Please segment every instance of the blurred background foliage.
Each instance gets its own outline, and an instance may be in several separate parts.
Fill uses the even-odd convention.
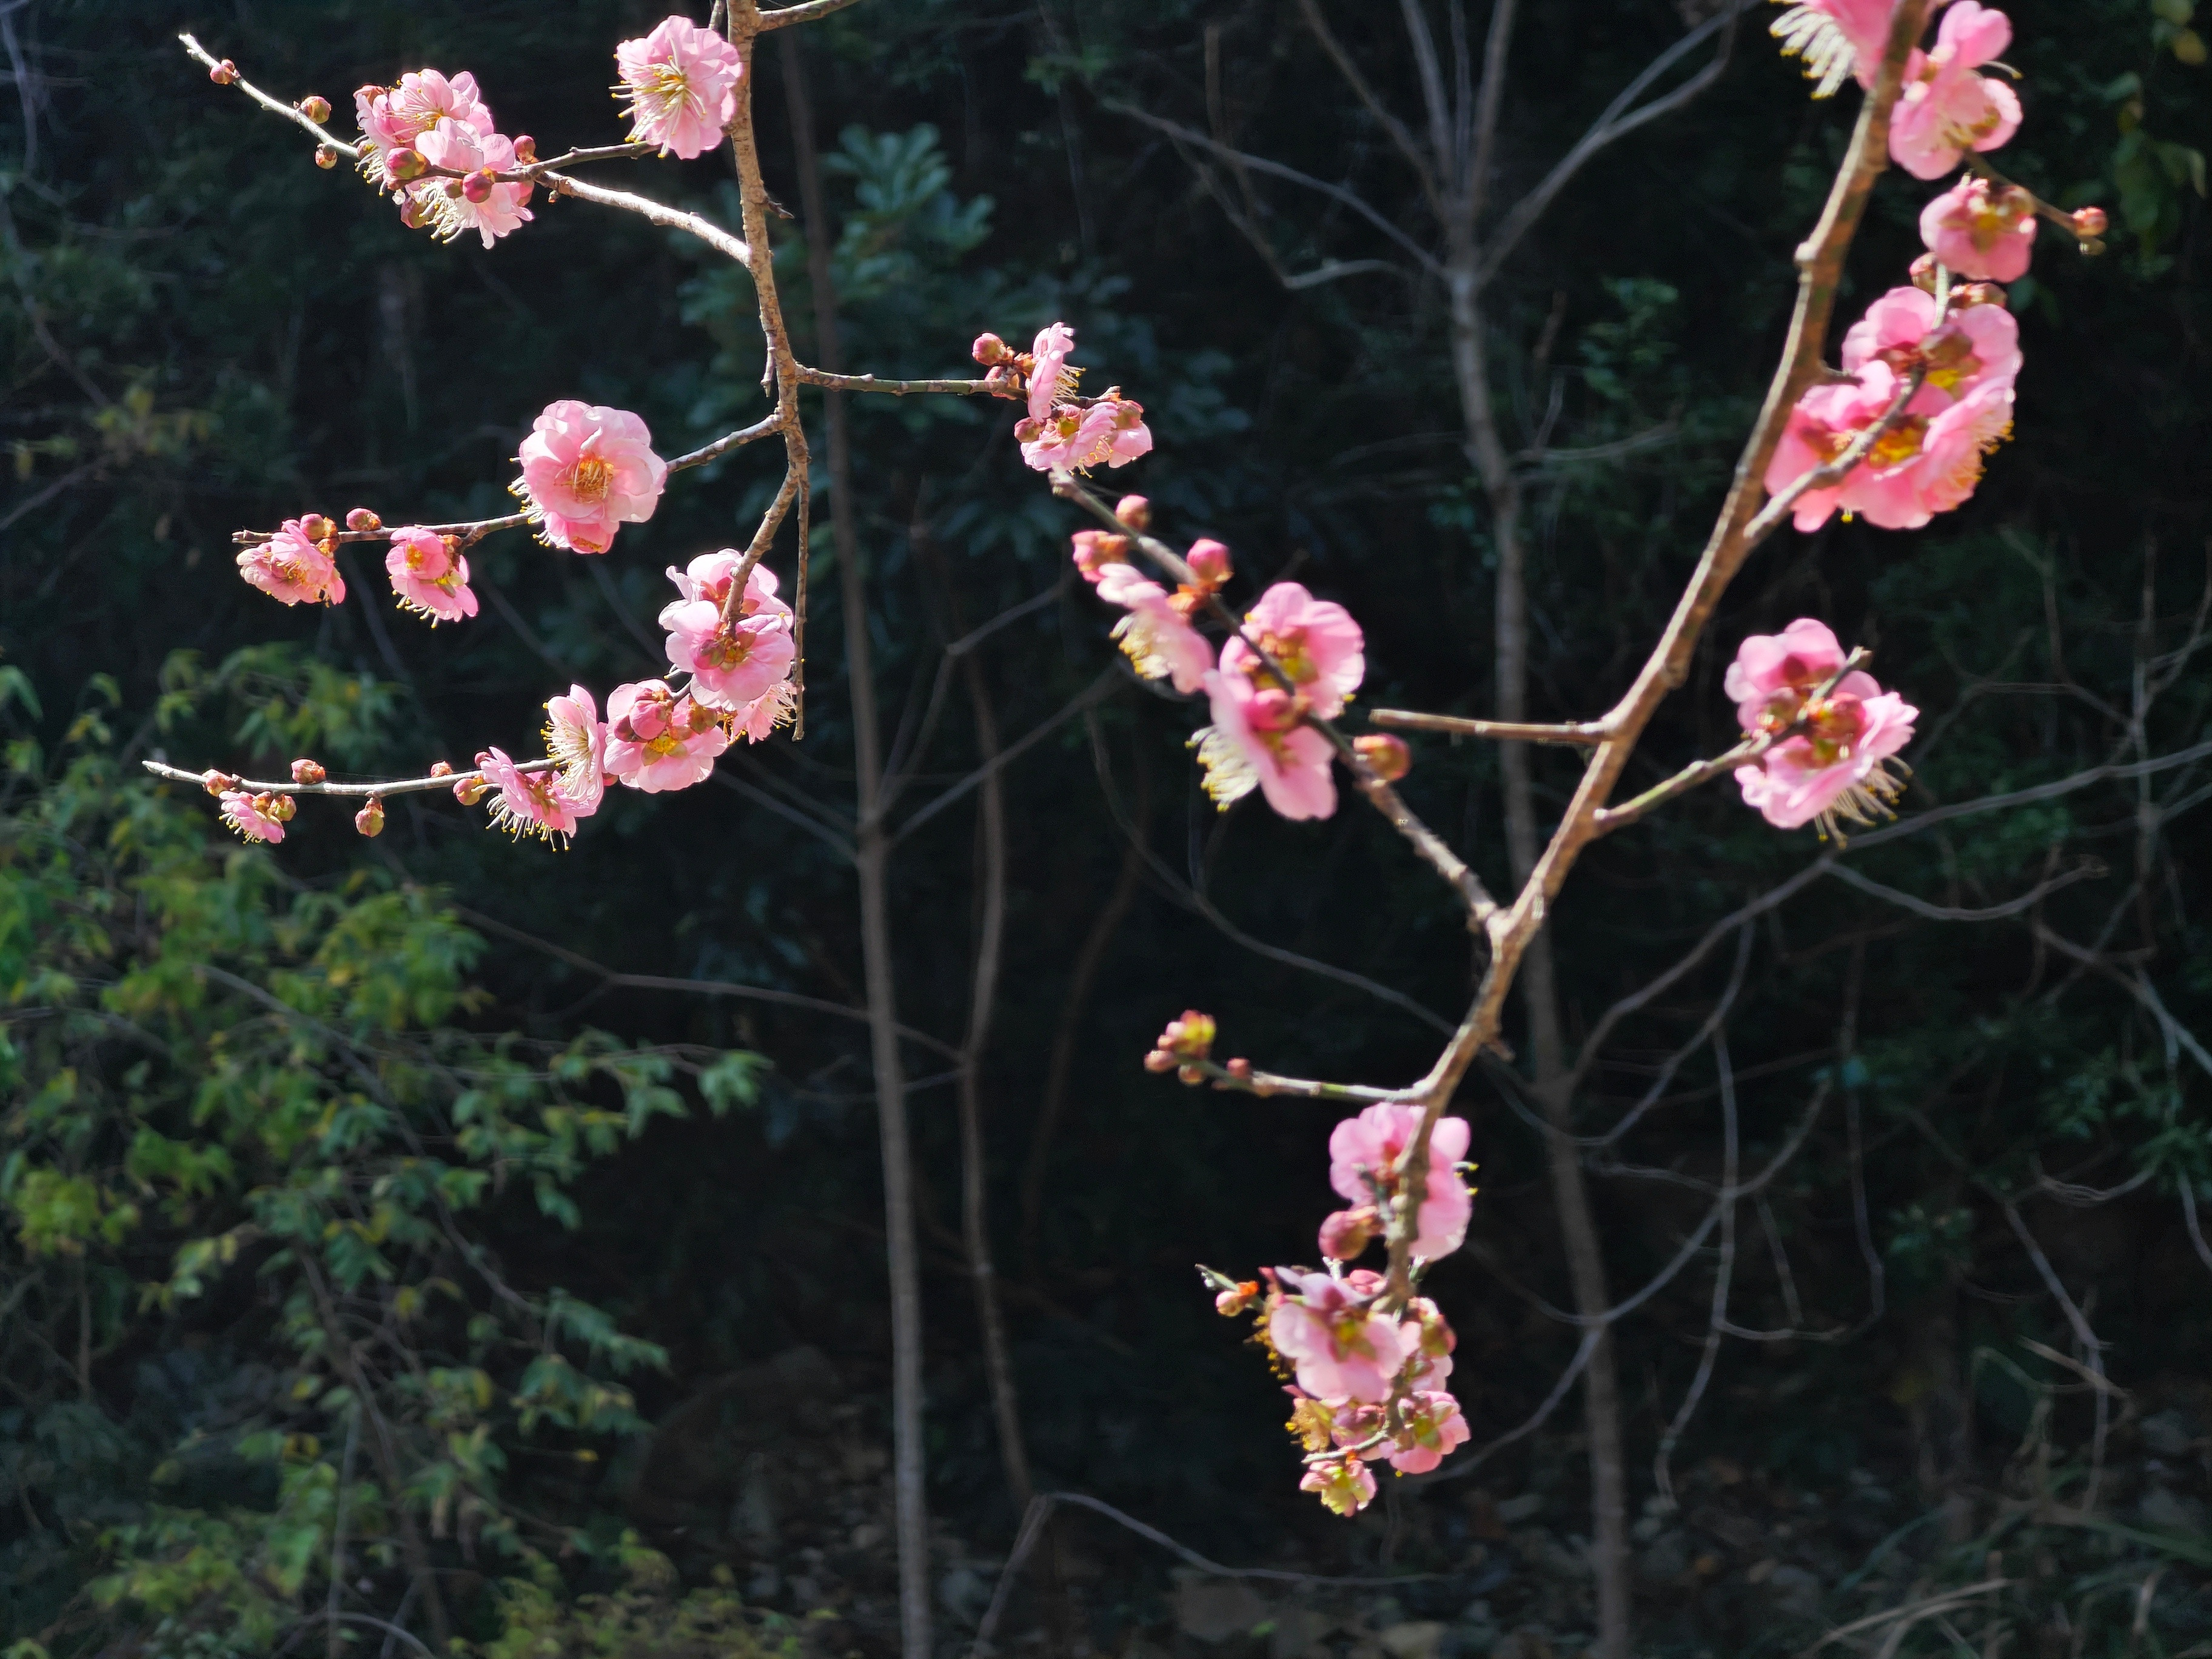
[[[483,614],[424,631],[380,599],[367,560],[345,605],[283,611],[234,578],[228,534],[307,512],[374,506],[389,523],[501,512],[519,437],[560,396],[639,410],[665,454],[759,416],[747,278],[650,227],[537,202],[521,234],[443,248],[195,70],[173,42],[188,27],[263,85],[343,106],[362,81],[471,68],[504,129],[542,149],[618,137],[606,54],[659,10],[631,3],[149,6],[143,0],[0,0],[0,1638],[64,1653],[255,1654],[451,1638],[488,1653],[878,1651],[890,1629],[880,1490],[888,1315],[860,996],[840,613],[827,536],[817,539],[807,733],[725,761],[714,784],[669,798],[616,791],[572,851],[513,846],[440,797],[408,797],[374,844],[307,802],[280,849],[244,848],[137,762],[265,772],[312,753],[340,777],[521,750],[547,695],[658,665],[662,568],[739,538],[777,478],[742,452],[672,487],[604,560],[554,554],[510,533],[471,554]],[[1660,1504],[1638,1525],[1646,1637],[1656,1652],[1784,1644],[1792,1621],[2024,1551],[2021,1620],[2097,1644],[2212,1632],[2203,1493],[2212,1264],[2182,1201],[2212,1200],[2212,939],[2203,805],[2211,761],[2100,775],[2007,811],[1851,852],[1861,884],[1820,879],[1726,931],[1688,972],[1613,1029],[1581,1093],[1590,1133],[1656,1086],[1634,1139],[1592,1148],[1617,1288],[1673,1255],[1720,1170],[1722,1110],[1754,1167],[1785,1145],[1817,1093],[1805,1150],[1759,1205],[1735,1317],[1845,1339],[1733,1344],[1676,1452],[1687,1519]],[[975,762],[962,699],[924,720],[946,645],[1012,611],[976,647],[1003,738],[1058,720],[1010,769],[1010,961],[985,1072],[995,1235],[1032,1457],[1046,1486],[1096,1492],[1230,1559],[1443,1573],[1390,1626],[1443,1630],[1460,1651],[1586,1629],[1572,1534],[1585,1528],[1571,1407],[1464,1482],[1395,1490],[1352,1525],[1310,1511],[1254,1355],[1212,1319],[1189,1265],[1242,1270],[1308,1254],[1333,1112],[1186,1093],[1136,1060],[1165,1018],[1194,1002],[1220,1019],[1224,1051],[1304,1075],[1388,1079],[1423,1069],[1469,983],[1466,934],[1424,871],[1367,815],[1291,826],[1249,807],[1218,818],[1195,788],[1188,711],[1114,671],[1105,621],[1068,580],[1068,514],[1020,468],[1004,410],[951,401],[862,401],[856,515],[887,716],[907,756],[895,870],[902,1015],[917,1047],[914,1105],[928,1282],[932,1498],[954,1642],[985,1598],[1015,1517],[993,1442],[956,1212],[958,1145],[943,1052],[967,1021]],[[1385,272],[1287,287],[1278,275],[1389,252],[1320,198],[1271,187],[1239,232],[1181,150],[1131,104],[1364,192],[1383,218],[1428,233],[1385,141],[1284,0],[869,1],[804,33],[833,208],[848,366],[888,375],[961,373],[968,340],[1066,317],[1091,373],[1143,399],[1160,443],[1132,475],[1182,540],[1214,534],[1254,583],[1295,575],[1368,629],[1373,703],[1486,713],[1492,556],[1461,447],[1438,296]],[[2030,119],[2007,164],[2068,206],[2112,210],[2110,250],[2084,260],[2047,230],[2033,275],[2013,287],[2027,356],[2014,437],[1968,507],[1912,536],[1835,523],[1764,550],[1638,759],[1650,781],[1732,736],[1719,678],[1741,635],[1802,613],[1878,650],[1876,665],[1923,710],[1908,811],[2125,767],[2201,745],[2212,655],[2193,652],[2211,574],[2203,47],[2187,0],[2021,0],[2010,59]],[[1753,13],[1719,83],[1585,173],[1508,267],[1491,295],[1510,440],[1527,470],[1538,717],[1587,714],[1625,683],[1709,524],[1787,313],[1790,250],[1810,222],[1850,118],[1812,102]],[[1724,788],[1692,799],[1589,859],[1555,921],[1571,1036],[1821,852],[1772,831]],[[1541,1311],[1565,1298],[1540,1145],[1508,1073],[1466,1091],[1485,1192],[1469,1249],[1435,1279],[1462,1336],[1456,1384],[1483,1438],[1519,1424],[1550,1390],[1571,1334]],[[1524,188],[1650,57],[1703,18],[1698,4],[1540,0],[1516,40],[1502,176]],[[1063,1650],[1205,1639],[1164,1563],[1109,1531],[1080,1534],[1054,1568]],[[1636,1458],[1650,1453],[1698,1362],[1711,1271],[1704,1258],[1622,1328]],[[1422,744],[1408,792],[1502,882],[1495,757]],[[1887,180],[1853,256],[1847,311],[1917,252],[1923,191]],[[735,222],[726,160],[649,164],[641,187]],[[1393,93],[1413,83],[1383,9],[1338,8],[1339,27]],[[769,178],[796,203],[781,72],[764,53],[757,92]],[[778,228],[803,355],[812,350],[795,222]],[[1692,1036],[1725,1001],[1725,1075]],[[2105,1347],[2082,1345],[2049,1290],[2055,1277]],[[1546,799],[1571,787],[1571,763],[1539,757]]]

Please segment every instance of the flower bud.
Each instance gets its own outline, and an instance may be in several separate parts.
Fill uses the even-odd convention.
[[[290,775],[295,784],[304,786],[319,785],[326,781],[327,774],[322,764],[312,759],[303,757],[293,761],[290,765]]]
[[[2108,228],[2108,218],[2105,210],[2092,204],[2076,210],[2071,216],[2072,228],[2078,238],[2084,241],[2093,240],[2105,234]]]
[[[1936,284],[1937,262],[1933,252],[1923,252],[1914,260],[1910,268],[1910,279],[1914,286],[1927,293],[1934,294]]]
[[[217,796],[239,790],[240,781],[234,776],[217,770],[210,769],[203,777],[204,788],[211,795]]]
[[[1034,417],[1025,416],[1018,421],[1012,433],[1017,441],[1024,443],[1033,441],[1040,436],[1043,429],[1042,423]]]
[[[300,522],[301,532],[309,540],[318,542],[326,539],[336,532],[336,526],[330,519],[319,514],[310,514],[303,516]]]
[[[1186,556],[1186,561],[1200,580],[1209,587],[1218,587],[1226,581],[1233,573],[1229,549],[1223,543],[1209,538],[1200,538],[1193,544]]]
[[[1202,1060],[1207,1057],[1217,1034],[1216,1023],[1211,1016],[1195,1009],[1187,1010],[1180,1018],[1168,1023],[1157,1047],[1183,1060]]]
[[[372,510],[365,507],[356,507],[349,511],[345,520],[346,528],[350,531],[373,532],[383,528],[381,518]]]
[[[283,793],[256,796],[253,803],[255,809],[264,816],[279,823],[290,823],[296,812],[296,804],[293,797]]]
[[[488,781],[479,775],[472,774],[463,779],[453,787],[455,799],[464,806],[472,806],[479,802],[491,787]]]
[[[217,85],[230,85],[238,79],[238,72],[234,61],[226,58],[210,70],[210,79]]]
[[[1173,1054],[1163,1049],[1157,1048],[1146,1054],[1143,1063],[1147,1071],[1156,1073],[1164,1073],[1175,1068],[1176,1061]]]
[[[1997,284],[1984,282],[1976,282],[1960,285],[1952,291],[1948,302],[1951,308],[1955,310],[1985,305],[2005,306],[2007,300],[2006,291]]]
[[[534,138],[528,134],[517,136],[513,142],[514,157],[519,164],[526,165],[535,162],[538,159]]]
[[[391,178],[400,182],[409,182],[422,177],[428,169],[428,163],[420,152],[410,148],[402,148],[391,150],[385,158],[386,171]]]
[[[429,769],[429,776],[441,777],[452,775],[453,769],[450,763],[442,759],[433,763]]]
[[[1370,733],[1356,737],[1352,742],[1355,751],[1374,774],[1384,782],[1392,784],[1403,778],[1411,769],[1411,755],[1409,747],[1403,739],[1393,734]]]
[[[1249,1058],[1235,1057],[1227,1061],[1225,1068],[1231,1079],[1240,1082],[1249,1082],[1252,1077],[1254,1069]]]
[[[1243,1281],[1217,1293],[1214,1304],[1218,1313],[1224,1316],[1235,1316],[1243,1312],[1260,1294],[1261,1287],[1257,1281]]]
[[[429,216],[419,202],[410,198],[402,202],[400,214],[403,225],[409,229],[421,229],[430,222]]]
[[[332,108],[328,100],[319,95],[311,94],[299,102],[296,107],[310,120],[319,125],[329,121]]]
[[[315,164],[322,169],[328,170],[335,168],[337,159],[337,152],[332,145],[326,142],[317,145],[313,154]]]
[[[1366,1249],[1378,1231],[1378,1216],[1374,1206],[1367,1206],[1332,1213],[1323,1220],[1319,1230],[1319,1248],[1323,1256],[1334,1261],[1346,1261],[1357,1259]]]
[[[380,798],[372,796],[355,816],[354,822],[357,832],[366,837],[373,838],[380,834],[385,827],[385,809]]]
[[[1115,507],[1115,516],[1118,521],[1131,530],[1140,532],[1149,530],[1152,520],[1151,505],[1147,498],[1140,495],[1132,494],[1123,496]]]
[[[1176,1072],[1177,1079],[1187,1086],[1196,1086],[1205,1080],[1206,1073],[1201,1066],[1194,1064],[1179,1066]]]
[[[460,183],[461,194],[471,203],[481,204],[489,199],[497,181],[494,171],[487,167],[469,173]]]
[[[1086,580],[1095,583],[1099,580],[1105,568],[1110,564],[1127,562],[1128,538],[1101,531],[1086,530],[1073,532],[1073,562]]]
[[[978,336],[973,343],[970,354],[976,362],[988,368],[1006,362],[1013,355],[1002,339],[994,333],[987,331]]]

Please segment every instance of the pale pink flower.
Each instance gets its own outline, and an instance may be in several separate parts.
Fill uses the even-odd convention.
[[[1420,1108],[1380,1103],[1336,1125],[1329,1141],[1332,1188],[1355,1205],[1376,1202],[1375,1183],[1380,1182],[1386,1196],[1398,1191],[1400,1163],[1421,1121]],[[1419,1206],[1413,1253],[1432,1261],[1456,1249],[1462,1243],[1472,1210],[1472,1196],[1455,1166],[1467,1157],[1472,1133],[1466,1119],[1440,1118],[1431,1134],[1425,1197]]]
[[[735,112],[735,87],[744,70],[739,53],[723,36],[672,15],[644,38],[621,42],[615,50],[622,85],[616,93],[630,106],[632,142],[657,144],[660,153],[692,160],[718,144]]]
[[[1315,599],[1303,586],[1293,581],[1272,584],[1245,617],[1245,633],[1286,672],[1315,713],[1324,718],[1334,718],[1364,678],[1364,636],[1359,626],[1339,604]],[[1273,676],[1243,638],[1233,636],[1223,644],[1222,670],[1244,673],[1260,685],[1274,684]]]
[[[1381,1224],[1376,1207],[1371,1204],[1333,1212],[1324,1218],[1318,1231],[1318,1246],[1322,1255],[1330,1261],[1350,1261],[1362,1255],[1376,1235]]]
[[[1383,1401],[1404,1360],[1398,1326],[1371,1310],[1350,1285],[1325,1273],[1300,1274],[1294,1269],[1279,1268],[1278,1277],[1291,1293],[1275,1305],[1269,1317],[1269,1338],[1279,1352],[1295,1365],[1298,1387],[1326,1404],[1353,1401],[1375,1403]]]
[[[1087,529],[1073,532],[1073,562],[1085,581],[1097,586],[1118,568],[1124,579],[1133,574],[1127,556],[1128,537],[1118,532]]]
[[[1073,331],[1063,323],[1054,322],[1036,334],[1032,348],[1033,366],[1028,379],[1027,405],[1030,419],[1042,422],[1049,419],[1056,405],[1077,396],[1080,370],[1069,370],[1064,366],[1074,346]]]
[[[1399,1407],[1403,1427],[1384,1455],[1399,1474],[1421,1474],[1436,1468],[1449,1453],[1472,1437],[1456,1400],[1447,1391],[1419,1391],[1409,1394]]]
[[[478,601],[468,585],[469,569],[465,558],[444,538],[418,526],[392,531],[392,545],[386,556],[386,568],[400,606],[428,618],[434,625],[439,621],[459,621],[478,614]]]
[[[1316,1492],[1330,1511],[1346,1517],[1361,1510],[1373,1499],[1376,1490],[1374,1476],[1359,1456],[1346,1455],[1323,1460],[1310,1466],[1300,1483],[1300,1490]]]
[[[797,687],[788,677],[772,684],[760,696],[730,714],[729,722],[732,738],[741,733],[750,742],[760,742],[793,718],[797,701]]]
[[[1803,58],[1807,76],[1818,82],[1812,95],[1817,99],[1832,95],[1847,76],[1856,76],[1862,87],[1871,89],[1887,46],[1893,10],[1892,0],[1801,0],[1770,26],[1770,32],[1783,41],[1783,53]]]
[[[1847,656],[1832,629],[1814,618],[1796,618],[1778,635],[1746,636],[1725,675],[1723,693],[1736,703],[1739,725],[1747,734],[1786,726],[1798,716],[1805,697],[1843,666]]]
[[[1326,737],[1303,721],[1293,698],[1273,684],[1262,689],[1244,674],[1215,669],[1204,676],[1203,684],[1209,696],[1212,723],[1193,736],[1207,794],[1224,809],[1259,787],[1279,815],[1293,819],[1328,817],[1336,810],[1336,793],[1329,766],[1334,752]]]
[[[1021,449],[1025,463],[1034,470],[1082,471],[1098,465],[1122,466],[1152,450],[1153,440],[1142,418],[1142,406],[1133,400],[1109,395],[1086,410],[1070,404],[1054,410],[1031,437],[1022,438]],[[1025,422],[1018,424],[1017,436],[1032,428]]]
[[[406,198],[428,222],[437,240],[451,241],[471,229],[478,233],[484,248],[535,217],[526,205],[534,187],[527,182],[492,182],[478,201],[464,190],[462,179],[432,177],[411,185]],[[466,175],[483,171],[512,172],[516,163],[513,142],[503,134],[482,132],[465,122],[444,118],[420,136],[416,147],[428,162]]]
[[[1161,584],[1136,576],[1132,567],[1123,564],[1109,567],[1109,574],[1099,582],[1099,597],[1127,611],[1112,633],[1137,672],[1147,680],[1170,678],[1177,691],[1188,696],[1200,690],[1215,663],[1211,646],[1188,622]]]
[[[222,819],[249,842],[281,842],[286,835],[283,822],[270,814],[277,797],[250,794],[241,790],[223,793],[220,798]]]
[[[1453,1355],[1457,1338],[1431,1298],[1418,1297],[1410,1299],[1401,1323],[1401,1339],[1408,1358],[1401,1380],[1408,1389],[1440,1389],[1454,1369]]]
[[[588,690],[574,684],[567,696],[556,696],[544,704],[548,721],[544,734],[549,757],[556,762],[561,790],[580,817],[596,811],[603,797],[608,727],[599,720],[597,706]]]
[[[679,789],[701,782],[712,773],[714,760],[727,748],[728,736],[717,715],[695,703],[689,695],[674,693],[663,681],[653,680],[618,686],[608,697],[609,732],[605,757],[605,770],[629,786],[649,793]]]
[[[523,771],[501,750],[493,748],[477,756],[476,762],[483,782],[498,792],[490,806],[491,823],[519,837],[526,834],[550,841],[557,834],[564,842],[575,829],[578,818],[590,812],[564,794],[557,770]]]
[[[241,575],[250,584],[289,605],[306,602],[342,603],[347,590],[331,554],[303,532],[301,520],[288,520],[269,541],[242,549],[235,557]]]
[[[535,419],[532,434],[520,447],[522,475],[511,488],[526,502],[532,519],[541,525],[541,538],[551,545],[592,554],[606,552],[621,523],[641,523],[652,516],[665,483],[667,465],[652,451],[649,430],[642,419],[632,412],[563,398],[550,404]]]
[[[1979,305],[1953,308],[1947,316],[1940,313],[1933,295],[1914,286],[1891,289],[1870,305],[1865,315],[1845,333],[1839,355],[1844,369],[1855,374],[1876,359],[1886,362],[1901,376],[1916,363],[1926,369],[1925,383],[1957,402],[1987,383],[2011,384],[2021,366],[2017,320],[2001,305]]]
[[[364,86],[355,93],[356,118],[365,140],[362,165],[381,186],[395,187],[404,182],[392,178],[386,162],[392,153],[416,148],[417,140],[443,118],[460,122],[487,137],[495,131],[494,118],[482,101],[472,75],[465,71],[449,79],[433,69],[405,74],[396,87]]]
[[[2038,227],[2030,195],[2016,188],[1994,185],[1987,179],[1969,174],[1925,205],[1918,223],[1924,244],[1941,264],[1960,276],[1972,279],[2010,283],[2025,274],[2029,266]]]
[[[1893,159],[1917,178],[1937,179],[1958,165],[1965,151],[1990,152],[2008,142],[2020,125],[2021,109],[2017,95],[2007,82],[1973,72],[1981,65],[1996,59],[2009,43],[2012,26],[2004,13],[1969,0],[1957,0],[1944,12],[1936,49],[1924,54],[1916,50],[1906,65],[1905,88],[1893,114],[1888,141]]]
[[[1755,764],[1737,769],[1736,776],[1745,801],[1778,828],[1792,829],[1816,822],[1824,838],[1840,834],[1840,819],[1864,824],[1887,812],[1903,786],[1886,763],[1911,740],[1918,711],[1894,692],[1881,692],[1870,676],[1854,672],[1833,696],[1808,710],[1810,729],[1773,747]]]
[[[795,656],[791,608],[775,597],[776,578],[762,565],[753,568],[733,618],[725,620],[723,607],[730,581],[743,556],[730,549],[694,559],[687,572],[667,571],[685,597],[664,608],[658,620],[667,634],[666,648],[672,665],[692,675],[690,693],[702,705],[727,714],[750,708],[787,675]]]

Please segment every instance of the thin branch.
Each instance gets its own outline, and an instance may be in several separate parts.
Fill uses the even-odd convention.
[[[763,32],[815,21],[855,3],[857,0],[805,0],[805,3],[773,9],[762,9],[758,15],[758,27]]]
[[[1594,746],[1604,740],[1606,733],[1600,724],[1593,722],[1550,725],[1490,720],[1398,709],[1377,708],[1368,712],[1370,724],[1386,728],[1434,731],[1452,735],[1499,741],[1521,741],[1571,746]]]
[[[296,796],[328,796],[357,799],[448,789],[483,777],[481,769],[378,782],[305,784],[232,779],[232,787],[250,793],[278,793]],[[208,787],[211,779],[228,776],[212,769],[202,772],[187,771],[153,759],[140,763],[146,771],[167,780]],[[558,763],[549,758],[520,763],[515,769],[526,775],[553,770]]]
[[[1316,0],[1300,0],[1301,15],[1353,92],[1407,161],[1439,221],[1446,216],[1446,207],[1436,162],[1423,154],[1413,135],[1388,106],[1330,27]]]

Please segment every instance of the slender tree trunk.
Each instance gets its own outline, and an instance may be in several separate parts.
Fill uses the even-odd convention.
[[[882,812],[882,743],[872,672],[866,588],[858,551],[848,421],[842,392],[824,392],[833,546],[839,574],[855,750],[856,791],[855,862],[860,892],[866,998],[878,1110],[892,1328],[895,1516],[898,1553],[903,1659],[932,1659],[930,1566],[923,1438],[922,1321],[905,1082],[899,1048],[887,884],[889,842]],[[828,218],[802,65],[791,32],[782,33],[781,50],[807,241],[820,368],[842,373]]]
[[[1526,550],[1521,538],[1522,492],[1497,428],[1486,358],[1486,328],[1470,247],[1453,252],[1450,289],[1453,357],[1468,437],[1468,453],[1488,495],[1497,562],[1494,650],[1496,718],[1516,722],[1527,719],[1528,621]],[[1578,1151],[1572,1142],[1571,1104],[1548,929],[1530,940],[1520,972],[1537,1096],[1553,1133],[1546,1138],[1550,1179],[1577,1310],[1586,1318],[1601,1314],[1611,1304],[1602,1252]],[[1627,1540],[1626,1466],[1616,1351],[1608,1328],[1593,1351],[1583,1380],[1592,1494],[1592,1563],[1597,1591],[1599,1631],[1595,1659],[1627,1659],[1633,1616]],[[1500,744],[1509,856],[1516,884],[1525,883],[1538,858],[1540,843],[1528,744]]]

